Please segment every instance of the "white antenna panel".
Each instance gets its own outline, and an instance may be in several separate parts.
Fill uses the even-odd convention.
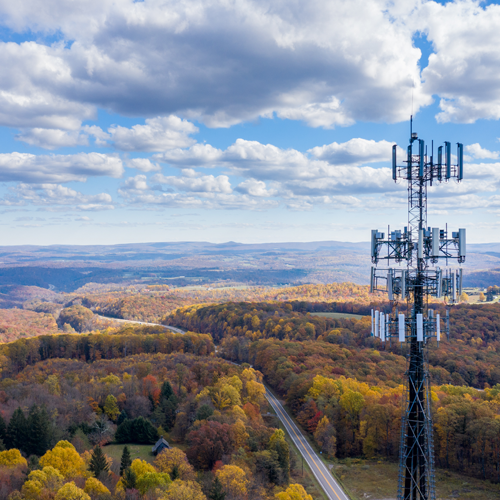
[[[417,341],[419,342],[423,342],[423,314],[419,313],[416,316],[416,323],[417,337]]]
[[[405,315],[401,313],[401,314],[398,315],[399,338],[400,343],[401,342],[405,342]]]

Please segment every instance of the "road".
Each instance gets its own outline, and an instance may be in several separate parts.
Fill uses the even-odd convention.
[[[350,500],[317,454],[312,448],[300,430],[286,412],[280,402],[266,389],[266,397],[288,432],[294,443],[309,466],[314,475],[322,487],[329,500]]]
[[[341,487],[333,477],[318,455],[312,448],[298,427],[288,415],[279,401],[266,389],[266,397],[284,426],[301,454],[321,486],[329,500],[351,500],[343,491]],[[95,315],[103,319],[112,319],[124,323],[132,323],[151,326],[162,326],[175,332],[183,334],[186,332],[178,328],[170,326],[152,323],[114,318],[109,318],[99,315]],[[236,363],[229,361],[231,364],[239,365]]]
[[[108,317],[97,314],[94,315],[98,317],[105,320],[110,320],[122,323],[130,323],[143,325],[150,326],[159,326],[163,327],[172,331],[175,333],[185,334],[186,332],[183,330],[176,327],[175,327],[153,323],[139,321]]]

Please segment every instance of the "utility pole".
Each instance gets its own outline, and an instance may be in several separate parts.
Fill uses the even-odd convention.
[[[435,264],[444,259],[447,266],[449,259],[464,263],[466,254],[465,228],[449,234],[447,226],[443,229],[427,227],[427,186],[437,182],[449,182],[454,177],[459,183],[463,178],[463,144],[457,143],[457,165],[451,165],[451,144],[447,142],[438,148],[438,157],[435,163],[433,145],[429,156],[424,141],[413,132],[411,119],[410,138],[405,165],[397,166],[397,146],[393,145],[392,164],[392,177],[395,182],[401,179],[408,182],[408,226],[402,230],[388,231],[387,237],[377,230],[372,230],[371,247],[372,262],[376,265],[371,270],[371,291],[387,291],[391,305],[390,311],[372,311],[372,336],[380,338],[381,342],[391,342],[393,338],[408,346],[404,401],[404,409],[401,434],[398,491],[398,500],[435,500],[434,453],[432,421],[426,346],[431,338],[436,338],[438,345],[441,338],[441,322],[439,314],[429,307],[426,299],[430,296],[438,298],[446,297],[450,303],[455,303],[462,290],[462,269],[442,269]],[[386,269],[376,268],[380,260],[396,263],[397,267]],[[398,303],[406,303],[406,315],[398,311]],[[449,339],[449,312],[447,308],[446,315],[446,334]],[[414,142],[419,147],[414,155]]]

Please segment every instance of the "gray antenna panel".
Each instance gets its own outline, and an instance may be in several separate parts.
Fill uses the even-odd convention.
[[[446,164],[446,179],[450,179],[451,177],[451,143],[449,142],[445,142],[445,146]]]

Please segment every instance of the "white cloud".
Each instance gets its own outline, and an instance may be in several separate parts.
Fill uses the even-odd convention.
[[[470,0],[461,1],[448,2],[444,5],[436,2],[425,2],[413,14],[409,21],[414,29],[418,29],[425,33],[432,44],[434,52],[429,58],[429,64],[423,71],[422,76],[425,82],[423,88],[426,93],[439,95],[441,112],[436,116],[439,122],[453,122],[472,123],[479,119],[500,119],[500,54],[498,50],[500,43],[500,33],[498,29],[500,22],[500,5],[481,6],[481,2]]]
[[[154,156],[159,161],[179,166],[214,166],[221,160],[223,153],[222,151],[208,144],[196,144],[187,149],[181,149],[177,148]]]
[[[18,181],[29,183],[41,183],[45,182],[56,183],[75,181],[84,182],[89,176],[108,176],[117,178],[121,176],[123,172],[122,161],[116,157],[98,153],[80,153],[72,155],[36,155],[15,152],[6,154],[0,154],[0,182]]]
[[[86,210],[92,206],[94,210],[100,210],[113,209],[112,198],[108,193],[101,193],[94,195],[87,195],[67,187],[56,184],[50,184],[46,183],[37,185],[21,183],[16,186],[9,189],[9,193],[0,203],[6,205],[31,205],[48,207],[57,206],[70,206],[75,209]]]
[[[276,189],[267,190],[265,182],[254,179],[247,179],[238,185],[236,189],[239,192],[253,196],[258,197],[270,197],[276,195],[277,191]]]
[[[197,132],[198,128],[188,121],[173,115],[165,117],[159,117],[152,119],[146,119],[146,125],[135,125],[130,128],[114,125],[108,129],[113,144],[117,149],[125,151],[160,151],[178,148],[190,147],[196,141],[188,136]]]
[[[0,66],[5,69],[0,74],[0,125],[16,127],[32,127],[76,130],[83,120],[96,118],[95,106],[82,96],[78,97],[62,90],[74,86],[75,82],[70,66],[63,56],[67,51],[61,44],[50,47],[32,42],[25,42],[20,44],[1,42],[0,47]]]
[[[88,145],[88,135],[82,134],[79,130],[73,131],[69,131],[57,129],[52,129],[35,128],[24,130],[14,138],[31,145],[51,150],[63,147],[73,147],[81,145]]]
[[[136,175],[138,176],[128,178],[120,187],[124,190],[142,191],[150,189],[147,183],[147,177],[144,175]]]
[[[473,158],[480,159],[500,159],[500,153],[498,152],[490,151],[481,147],[479,143],[474,144],[465,146],[465,151],[470,154]]]
[[[160,171],[161,167],[156,163],[152,163],[149,159],[143,158],[133,158],[135,159],[130,159],[126,161],[126,167],[139,170],[143,172]]]
[[[392,156],[392,149],[393,143],[384,140],[380,141],[368,140],[360,138],[355,138],[343,143],[339,144],[335,142],[328,145],[313,148],[307,151],[317,158],[328,162],[332,164],[343,165],[355,164],[359,165],[363,163],[374,162],[389,161]]]
[[[181,191],[204,193],[231,193],[232,191],[228,176],[224,175],[215,176],[211,175],[207,175],[196,177],[192,176],[190,171],[187,176],[180,177],[176,176],[165,176],[161,174],[154,175],[151,180],[154,182],[174,187]]]
[[[33,0],[21,0],[14,5],[4,2],[0,7],[0,16],[7,27],[20,32],[58,33],[64,41],[48,46],[31,42],[27,44],[3,44],[0,54],[0,64],[10,70],[0,78],[0,109],[9,110],[0,115],[0,122],[20,126],[75,129],[99,107],[125,115],[150,116],[177,114],[198,119],[211,126],[225,126],[275,113],[284,118],[303,120],[313,126],[347,125],[356,120],[395,121],[406,119],[408,103],[413,89],[415,110],[431,102],[431,97],[421,92],[418,63],[421,52],[412,45],[412,31],[391,13],[392,5],[384,0],[355,0],[330,2],[312,0],[298,4],[280,0],[271,3],[258,0],[200,2],[196,0],[136,2],[130,0],[76,1],[47,0],[43,7]],[[123,148],[142,147],[144,151],[163,147],[163,142],[126,134],[122,137],[118,128],[115,140]]]

